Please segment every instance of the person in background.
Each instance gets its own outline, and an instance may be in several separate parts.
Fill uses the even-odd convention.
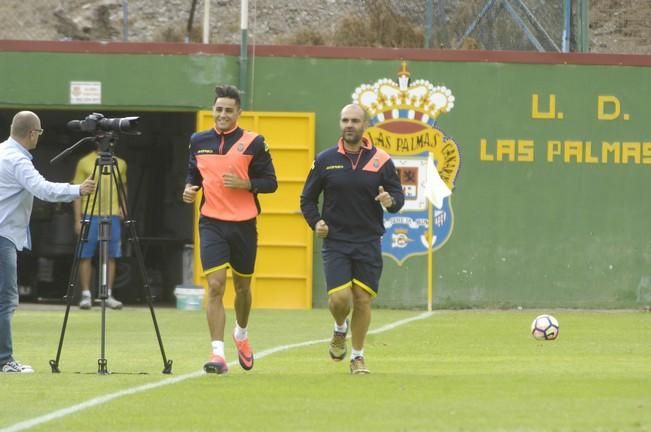
[[[69,202],[77,198],[93,193],[96,186],[95,182],[89,178],[83,179],[80,184],[56,183],[46,181],[35,168],[32,162],[32,156],[29,152],[37,147],[40,135],[44,132],[39,117],[31,111],[21,111],[14,116],[10,128],[10,137],[0,145],[0,371],[7,373],[30,373],[34,371],[31,366],[18,362],[13,356],[11,321],[19,299],[17,287],[17,250],[31,249],[31,238],[29,230],[29,221],[35,196],[44,201],[57,202]]]
[[[102,216],[109,216],[111,230],[108,245],[108,297],[106,301],[106,306],[114,310],[122,309],[123,303],[114,298],[112,290],[115,279],[116,267],[116,259],[121,257],[121,224],[124,216],[119,205],[118,190],[112,175],[99,175],[99,166],[94,180],[99,176],[102,182],[99,186],[101,198],[101,202],[95,199],[95,194],[74,201],[74,210],[75,232],[79,237],[81,230],[81,220],[90,220],[87,241],[81,245],[79,268],[79,284],[81,292],[79,307],[85,310],[91,309],[92,305],[91,285],[92,265],[91,260],[98,250],[99,222]],[[81,179],[91,177],[94,171],[99,149],[79,159],[72,182],[77,182]],[[126,194],[127,176],[127,165],[123,159],[115,157],[120,178]],[[82,214],[87,209],[92,214]],[[96,205],[91,209],[94,201]]]

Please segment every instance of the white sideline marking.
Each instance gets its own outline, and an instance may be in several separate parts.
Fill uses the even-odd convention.
[[[13,432],[25,430],[52,421],[108,402],[118,398],[138,393],[205,375],[205,371],[201,370],[171,378],[167,378],[157,382],[150,383],[127,389],[90,399],[84,402],[61,409],[52,412],[32,419],[20,422],[2,429],[0,429],[0,432]],[[308,346],[320,343],[329,342],[329,338],[284,345],[267,349],[255,354],[255,359],[260,359],[275,353]],[[376,334],[391,330],[408,323],[430,317],[433,312],[425,312],[416,316],[404,319],[385,325],[373,330],[369,331],[368,334]],[[233,361],[228,363],[229,368],[235,366],[237,362]]]

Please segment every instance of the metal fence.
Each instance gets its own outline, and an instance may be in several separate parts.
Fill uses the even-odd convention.
[[[359,42],[376,46],[391,45],[395,40],[386,32],[399,26],[410,27],[414,37],[405,41],[402,46],[499,50],[522,50],[559,51],[564,49],[563,41],[564,29],[568,30],[566,0],[260,0],[248,0],[249,42],[256,44],[301,44],[346,45],[341,36],[345,31],[342,23],[366,24],[364,31],[372,36],[377,33],[377,40]],[[229,0],[4,0],[0,23],[0,39],[43,40],[90,40],[143,42],[166,41],[188,41],[235,44],[240,42],[240,1]],[[566,50],[577,45],[568,40]],[[397,34],[405,33],[398,28]]]
[[[570,25],[571,11],[567,11],[570,15],[565,14],[564,1],[524,0],[488,0],[474,3],[473,14],[475,16],[465,29],[463,35],[457,35],[455,47],[459,48],[468,45],[470,41],[475,41],[483,49],[505,49],[551,51],[569,51],[569,40],[563,41],[563,35],[571,35],[570,31],[564,33],[565,25]],[[457,26],[455,30],[459,30],[462,26]]]

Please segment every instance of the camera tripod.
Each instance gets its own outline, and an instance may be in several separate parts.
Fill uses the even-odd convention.
[[[62,348],[78,275],[82,247],[87,242],[91,221],[89,217],[94,214],[95,207],[99,200],[97,217],[99,222],[98,227],[98,297],[101,302],[101,332],[100,357],[98,361],[98,374],[105,375],[110,374],[106,353],[106,301],[109,296],[108,290],[109,286],[108,275],[109,245],[111,234],[111,219],[114,188],[117,193],[119,207],[124,219],[128,235],[128,240],[132,243],[143,284],[143,294],[147,302],[151,315],[164,366],[162,373],[170,375],[172,368],[172,360],[167,359],[153,305],[151,290],[139,238],[136,230],[135,221],[128,218],[125,186],[122,181],[116,159],[113,154],[113,150],[117,136],[113,131],[99,133],[94,137],[86,137],[51,160],[52,164],[78,146],[86,142],[94,141],[98,147],[97,157],[93,171],[93,178],[97,180],[96,191],[92,200],[92,206],[90,196],[86,201],[83,213],[85,217],[81,222],[81,230],[76,244],[74,260],[71,267],[66,295],[66,308],[57,351],[56,358],[49,362],[53,373],[60,373],[59,366]],[[108,209],[102,208],[104,202],[101,197],[103,193],[108,195]],[[107,191],[103,191],[104,178],[109,186]]]

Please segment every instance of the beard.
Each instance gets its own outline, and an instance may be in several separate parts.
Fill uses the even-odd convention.
[[[356,144],[360,142],[362,137],[361,133],[357,131],[343,131],[342,133],[342,137],[343,141],[349,144]]]

